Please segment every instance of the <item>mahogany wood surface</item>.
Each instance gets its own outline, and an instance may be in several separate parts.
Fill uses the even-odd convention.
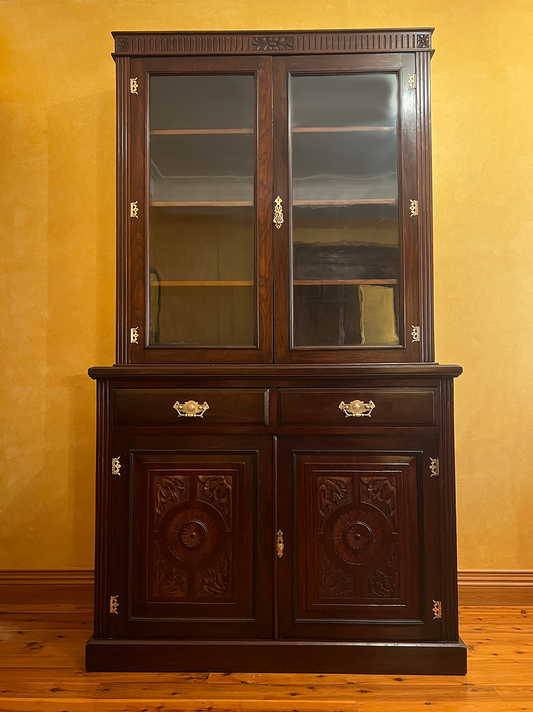
[[[453,380],[463,369],[434,363],[433,329],[429,72],[432,29],[208,33],[115,32],[117,73],[117,366],[90,369],[98,392],[95,603],[94,635],[86,646],[89,670],[268,672],[465,674],[466,650],[458,635],[453,425]],[[167,135],[254,133],[255,142],[254,222],[255,252],[254,282],[223,280],[158,279],[153,285],[173,290],[188,285],[255,285],[254,335],[245,346],[150,343],[148,295],[150,208],[252,204],[249,201],[151,201],[148,132]],[[321,289],[320,285],[388,285],[396,290],[398,345],[342,346],[293,346],[292,206],[394,204],[398,204],[399,272],[339,274],[340,280],[297,279],[298,290]],[[292,201],[291,144],[294,132],[391,131],[391,126],[290,127],[289,92],[291,75],[391,72],[398,76],[398,196],[336,200],[321,196]],[[256,82],[255,128],[155,129],[148,125],[150,76],[180,74],[193,75],[253,75]],[[374,402],[370,417],[345,417],[338,404],[354,400]],[[202,418],[181,418],[172,405],[190,400],[210,405]],[[275,196],[282,198],[284,222],[273,225]]]
[[[117,389],[114,393],[114,412],[115,424],[123,426],[158,426],[165,425],[179,427],[178,420],[188,421],[187,425],[188,429],[202,427],[201,421],[220,424],[269,424],[269,389],[227,389],[223,388],[211,389],[140,389]],[[209,408],[201,417],[187,418],[179,415],[174,406],[178,401],[182,404],[191,400],[208,404]]]
[[[375,407],[369,415],[357,418],[357,428],[382,424],[401,425],[435,425],[437,421],[435,407],[436,395],[435,390],[407,388],[361,390],[344,387],[335,390],[319,389],[308,390],[303,388],[293,389],[279,389],[279,423],[283,425],[296,424],[322,424],[329,427],[342,425],[353,428],[352,417],[347,417],[339,407],[341,402],[349,402],[357,399],[366,403],[373,402]]]
[[[306,674],[259,672],[232,674],[210,672],[158,673],[87,673],[84,669],[84,644],[92,628],[92,607],[82,605],[34,604],[0,605],[0,712],[88,712],[134,712],[164,710],[190,712],[380,712],[393,710],[421,712],[433,708],[446,712],[527,712],[533,710],[533,653],[533,609],[516,607],[473,607],[460,609],[460,630],[467,647],[469,669],[466,676],[372,675],[311,673]]]

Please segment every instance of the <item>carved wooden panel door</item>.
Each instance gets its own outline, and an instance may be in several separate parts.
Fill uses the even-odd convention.
[[[365,435],[341,440],[334,437],[281,442],[278,490],[278,525],[283,533],[285,548],[278,566],[278,585],[279,635],[283,638],[327,638],[389,640],[423,639],[438,636],[441,621],[435,619],[432,611],[433,599],[438,599],[440,589],[438,543],[438,485],[423,480],[430,477],[429,456],[436,456],[437,441],[433,436],[424,438],[374,437]]]
[[[121,448],[123,464],[129,461],[129,467],[123,467],[122,484],[126,487],[129,478],[130,513],[129,538],[122,555],[130,562],[122,566],[123,576],[114,588],[130,592],[121,598],[123,604],[115,623],[126,637],[193,638],[201,639],[267,637],[272,636],[271,597],[267,581],[271,580],[272,548],[266,557],[266,540],[272,541],[270,514],[264,503],[270,491],[270,448],[260,437],[236,438],[204,435],[185,438],[136,438],[135,450],[129,450],[127,443]]]

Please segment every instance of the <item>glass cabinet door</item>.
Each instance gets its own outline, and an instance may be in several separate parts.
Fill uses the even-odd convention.
[[[413,360],[405,329],[407,320],[414,317],[414,294],[405,295],[406,267],[412,261],[416,221],[409,222],[405,193],[409,182],[407,167],[416,142],[410,144],[408,115],[415,105],[408,93],[407,71],[393,55],[374,65],[368,58],[293,58],[286,60],[284,97],[279,96],[278,114],[286,113],[286,143],[278,148],[287,152],[287,181],[279,180],[279,192],[289,198],[285,234],[278,241],[277,277],[282,270],[282,261],[287,265],[284,278],[279,281],[280,306],[289,315],[276,350],[278,359],[297,361],[392,361]],[[284,319],[279,309],[276,319]]]
[[[271,168],[258,158],[269,151],[271,124],[268,120],[270,86],[269,59],[217,59],[216,70],[208,59],[186,59],[158,62],[156,74],[150,60],[134,62],[144,74],[144,111],[132,112],[137,121],[145,123],[145,159],[133,173],[133,190],[138,186],[144,197],[138,201],[138,228],[143,231],[143,260],[139,262],[133,294],[134,308],[138,289],[139,317],[144,329],[139,329],[139,344],[131,346],[132,360],[155,362],[271,361],[270,274],[260,265],[263,252],[268,252],[271,235],[261,214],[270,202],[271,192],[265,193],[265,180]]]

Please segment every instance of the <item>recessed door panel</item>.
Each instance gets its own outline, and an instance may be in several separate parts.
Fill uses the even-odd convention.
[[[271,574],[271,557],[266,556],[266,540],[272,530],[268,498],[271,494],[270,447],[260,438],[238,438],[215,436],[190,436],[186,438],[167,437],[136,439],[134,450],[125,443],[122,449],[121,484],[128,486],[130,494],[129,519],[128,563],[127,579],[116,584],[117,593],[122,593],[122,586],[129,591],[129,599],[121,594],[121,616],[127,616],[127,622],[118,616],[116,622],[128,637],[145,637],[202,639],[268,637],[272,635],[271,590],[267,583]]]
[[[279,633],[281,637],[363,639],[369,636],[384,640],[405,639],[425,639],[435,633],[426,598],[427,580],[425,524],[422,514],[424,495],[423,471],[426,454],[416,448],[386,447],[386,438],[373,439],[378,448],[367,450],[371,437],[364,442],[351,438],[349,442],[326,438],[311,449],[301,449],[287,443],[282,444],[279,472],[283,473],[278,483],[279,526],[284,536],[285,551],[278,570],[282,587],[278,604],[280,615]],[[283,504],[290,495],[292,508]],[[330,449],[335,444],[345,451]]]

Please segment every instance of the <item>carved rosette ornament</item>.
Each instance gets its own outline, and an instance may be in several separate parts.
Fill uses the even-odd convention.
[[[359,565],[368,563],[378,555],[384,543],[384,537],[382,528],[378,519],[368,512],[364,512],[360,510],[352,510],[341,515],[334,524],[332,532],[332,541],[335,552],[345,563]]]
[[[190,564],[199,564],[212,554],[216,546],[219,534],[217,525],[212,517],[204,510],[193,508],[182,510],[172,518],[167,530],[167,538],[170,551],[179,559]]]
[[[278,37],[251,37],[251,49],[261,51],[286,50],[290,50],[294,49],[294,37],[289,37],[282,36]]]
[[[116,43],[116,51],[119,52],[125,52],[129,51],[131,46],[131,42],[129,37],[120,37],[122,38],[117,38]]]

